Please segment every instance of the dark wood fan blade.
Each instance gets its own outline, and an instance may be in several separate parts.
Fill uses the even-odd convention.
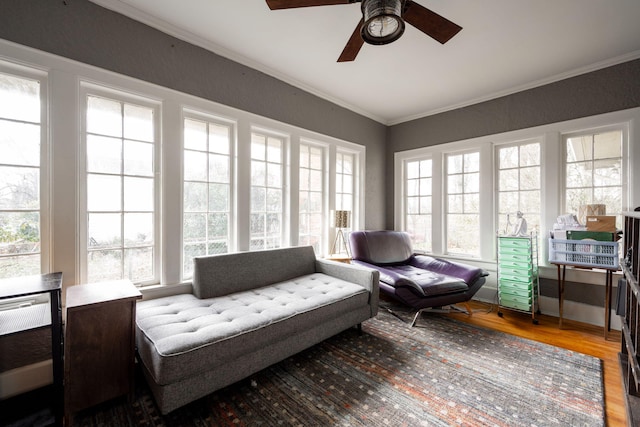
[[[402,16],[405,21],[442,44],[446,43],[463,28],[445,18],[413,1],[407,0]]]
[[[266,0],[268,6],[271,10],[284,9],[306,7],[329,5],[333,5],[354,3],[357,0]]]
[[[362,38],[360,30],[364,22],[363,19],[361,19],[351,36],[341,54],[337,62],[347,62],[354,61],[356,57],[364,43],[364,41]]]

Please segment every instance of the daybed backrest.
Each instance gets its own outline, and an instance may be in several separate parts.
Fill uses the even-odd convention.
[[[405,232],[381,230],[383,231],[357,231],[351,232],[349,236],[352,254],[353,259],[377,265],[386,264],[402,263],[407,261],[413,254],[411,242],[409,235]]]
[[[261,287],[315,272],[315,253],[311,246],[285,248],[196,257],[194,261],[194,267],[192,284],[195,297],[200,298],[210,298]]]

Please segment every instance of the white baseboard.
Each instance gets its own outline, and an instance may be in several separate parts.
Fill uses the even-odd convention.
[[[0,373],[0,400],[4,399],[49,385],[53,383],[53,376],[52,359],[21,367]]]

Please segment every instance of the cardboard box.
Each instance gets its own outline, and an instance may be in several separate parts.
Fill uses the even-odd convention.
[[[586,216],[586,226],[588,231],[599,231],[615,233],[616,231],[616,216]]]

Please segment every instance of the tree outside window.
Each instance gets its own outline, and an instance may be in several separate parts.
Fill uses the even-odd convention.
[[[299,192],[299,245],[313,245],[316,254],[321,255],[324,218],[325,218],[323,206],[324,194],[324,153],[322,148],[309,144],[300,144]]]
[[[473,152],[462,154],[450,154],[446,156],[447,180],[447,254],[460,255],[475,257],[479,257],[480,253],[479,243],[480,239],[479,207],[480,193],[479,181],[480,177],[479,152]]]
[[[253,132],[251,142],[251,199],[250,232],[250,250],[268,249],[281,247],[284,229],[283,218],[284,189],[283,184],[283,160],[284,140],[279,137]]]
[[[613,130],[600,133],[589,133],[565,137],[566,160],[565,185],[565,205],[566,213],[578,214],[580,206],[591,204],[604,204],[606,208],[606,215],[617,215],[617,227],[622,228],[621,215],[623,209],[622,160],[623,134],[621,130]]]
[[[40,164],[41,136],[41,112],[40,85],[38,81],[0,73],[0,154],[0,232],[0,278],[5,278],[37,274],[41,272]]]
[[[498,193],[498,234],[510,234],[517,220],[517,213],[521,212],[527,223],[528,232],[540,230],[541,203],[541,161],[540,142],[529,141],[511,145],[500,146],[496,149]]]
[[[183,279],[191,278],[193,270],[193,257],[198,256],[225,253],[230,252],[231,216],[231,142],[232,127],[227,124],[187,117],[184,121],[184,172],[183,195]]]
[[[432,253],[432,159],[425,159],[406,162],[405,215],[405,224],[406,231],[410,234],[414,249]]]
[[[156,281],[157,269],[155,263],[156,250],[155,221],[156,200],[155,193],[155,109],[99,96],[89,95],[87,99],[86,142],[86,199],[87,249],[86,280],[90,282],[128,278],[135,283]]]

